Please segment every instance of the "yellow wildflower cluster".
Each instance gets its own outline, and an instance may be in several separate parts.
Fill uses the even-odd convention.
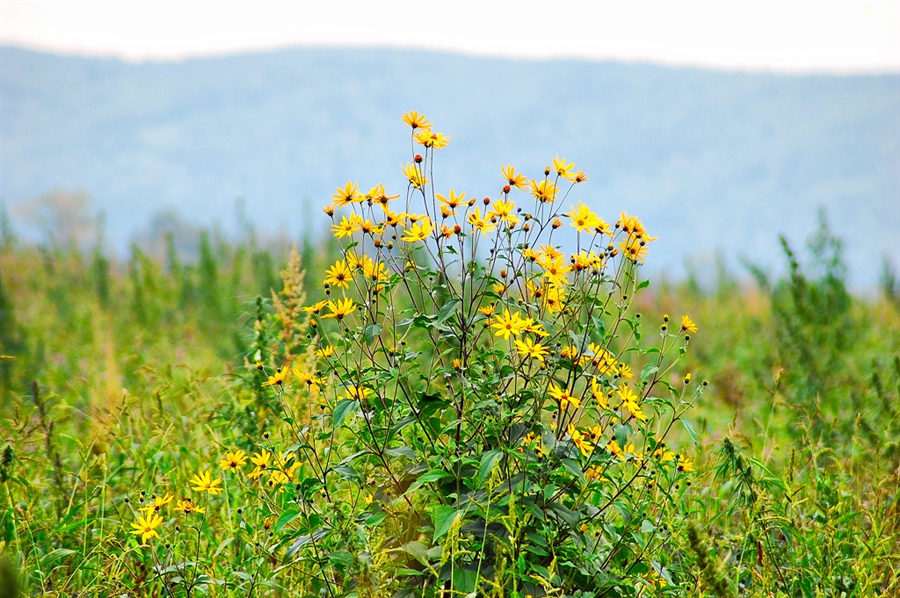
[[[270,487],[281,487],[285,484],[296,481],[298,469],[303,465],[291,454],[280,456],[263,448],[249,459],[255,467],[247,476],[248,480],[257,480],[268,474],[266,485]],[[176,499],[169,491],[162,495],[153,495],[145,505],[145,493],[141,492],[141,506],[138,510],[139,515],[136,521],[131,524],[131,533],[140,537],[142,544],[146,544],[149,540],[161,538],[158,529],[164,522],[162,511]],[[215,496],[223,492],[222,479],[205,470],[195,474],[188,483],[193,491],[208,496]],[[218,464],[221,470],[239,473],[248,462],[248,456],[243,450],[228,451]],[[188,495],[175,502],[174,510],[185,515],[206,513],[206,508],[199,505]]]

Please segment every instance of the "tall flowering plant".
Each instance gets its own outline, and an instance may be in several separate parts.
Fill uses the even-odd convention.
[[[324,301],[306,304],[298,256],[293,256],[268,325],[260,309],[252,368],[261,436],[245,438],[219,461],[222,479],[203,470],[187,483],[184,471],[171,479],[185,496],[178,504],[182,523],[166,511],[174,495],[140,497],[140,517],[132,524],[136,555],[148,546],[155,579],[170,595],[217,588],[248,596],[265,587],[323,596],[547,596],[551,595],[618,596],[676,593],[680,564],[672,548],[693,463],[665,445],[674,429],[695,437],[684,415],[703,387],[675,369],[697,327],[687,316],[654,324],[653,342],[646,343],[634,296],[649,285],[638,275],[653,240],[638,218],[624,213],[611,225],[571,193],[588,177],[559,156],[534,180],[505,165],[496,193],[480,199],[456,188],[439,189],[433,184],[436,155],[451,141],[413,111],[402,117],[411,130],[411,159],[402,167],[408,181],[405,194],[390,195],[381,183],[364,192],[352,181],[337,190],[326,209],[341,256],[323,272]],[[272,427],[271,410],[276,411],[283,425]],[[273,370],[266,355],[280,359]],[[267,325],[281,332],[267,336]]]
[[[498,192],[482,199],[453,188],[439,190],[432,182],[437,154],[450,143],[423,115],[411,111],[402,117],[411,130],[411,160],[402,167],[408,182],[405,194],[390,195],[380,183],[364,193],[354,181],[338,189],[325,211],[343,253],[323,277],[328,299],[307,307],[319,371],[300,374],[328,380],[323,407],[302,448],[316,454],[314,473],[328,497],[358,506],[344,532],[322,518],[319,528],[298,530],[306,544],[288,550],[292,558],[315,560],[322,568],[322,582],[343,592],[379,587],[427,593],[537,595],[579,591],[627,593],[672,585],[666,558],[674,503],[692,466],[689,459],[670,450],[664,441],[697,394],[689,392],[690,376],[672,372],[697,326],[686,316],[673,327],[665,316],[654,345],[645,346],[634,296],[649,284],[637,275],[653,240],[638,218],[624,213],[611,225],[582,202],[567,199],[588,176],[558,156],[539,177],[530,180],[510,166],[502,167]],[[318,532],[322,546],[342,533],[341,549],[352,558],[335,561],[310,545]]]

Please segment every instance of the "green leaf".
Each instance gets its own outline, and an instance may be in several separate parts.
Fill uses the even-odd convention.
[[[686,419],[681,418],[681,421],[683,426],[687,432],[690,436],[692,440],[695,445],[697,444],[698,440],[697,434],[691,423]]]
[[[344,568],[349,567],[353,564],[354,558],[350,552],[345,550],[337,550],[328,554],[328,560],[333,565],[343,565]]]
[[[332,470],[344,479],[360,483],[363,481],[363,477],[351,466],[347,464],[338,464]]]
[[[659,370],[658,366],[651,364],[647,364],[642,370],[640,377],[640,381],[644,381]]]
[[[434,508],[434,521],[435,527],[434,540],[435,542],[445,535],[456,521],[460,519],[464,516],[464,511],[455,509],[450,506],[442,505]]]
[[[477,579],[477,574],[475,570],[458,568],[453,571],[452,577],[453,587],[454,591],[462,593],[470,594],[474,593]],[[469,598],[469,596],[465,596],[464,598]]]
[[[571,459],[562,459],[561,463],[565,469],[571,473],[581,481],[585,481],[584,475],[581,466],[575,461]]]
[[[214,554],[214,557],[218,557],[222,553],[226,547],[234,541],[234,537],[229,537],[220,543],[217,548]]]
[[[431,470],[418,477],[410,486],[406,492],[411,492],[428,483],[434,482],[452,476],[451,474],[443,470]]]
[[[308,534],[297,537],[288,549],[286,550],[283,562],[286,562],[294,556],[304,546],[314,541],[317,541],[327,535],[328,531],[325,529],[318,529],[312,535]]]
[[[627,443],[632,430],[630,426],[622,424],[614,426],[614,433],[616,441],[620,447],[624,447]]]
[[[387,518],[387,514],[384,512],[379,512],[373,514],[365,520],[365,524],[369,526],[375,526],[379,524]]]
[[[415,462],[416,456],[414,452],[411,448],[406,446],[402,446],[389,449],[385,451],[388,455],[395,456],[395,457],[402,456],[407,458]]]
[[[502,455],[502,452],[498,449],[493,449],[482,454],[477,477],[477,483],[480,485],[489,477],[495,465]]]
[[[301,514],[297,508],[289,508],[283,512],[276,522],[274,526],[274,531],[276,532],[281,530],[289,523]]]
[[[429,565],[428,560],[427,551],[424,545],[418,541],[412,541],[403,545],[401,549],[408,554],[412,556],[422,564]]]
[[[641,528],[641,533],[651,533],[657,530],[655,525],[650,521],[646,519],[642,521]]]
[[[437,319],[435,323],[440,324],[444,322],[452,316],[456,311],[461,304],[460,300],[456,299],[449,301],[443,305],[438,315]]]
[[[390,431],[389,438],[391,438],[398,432],[404,428],[417,420],[416,416],[410,415],[401,419],[392,427]]]
[[[357,412],[359,406],[358,401],[351,399],[342,399],[335,408],[332,415],[335,428],[339,427],[345,419],[348,414]]]
[[[637,286],[636,290],[641,290],[641,289],[649,287],[650,283],[649,279],[647,280],[641,281]]]
[[[367,325],[364,330],[364,340],[367,345],[371,345],[378,336],[382,333],[383,327],[381,324],[372,323]]]

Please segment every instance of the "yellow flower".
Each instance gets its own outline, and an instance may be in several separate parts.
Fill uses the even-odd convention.
[[[373,261],[367,254],[363,253],[361,256],[356,254],[357,253],[352,250],[347,251],[345,256],[348,267],[352,270],[360,270],[364,272],[367,267],[371,267]]]
[[[399,195],[389,196],[387,195],[383,184],[381,182],[368,191],[364,197],[369,201],[373,202],[379,205],[383,210],[387,211],[389,208],[389,202],[394,199],[398,199]]]
[[[508,340],[511,335],[520,335],[527,324],[527,322],[521,318],[518,312],[511,314],[509,309],[505,309],[503,315],[497,316],[495,321],[490,326],[497,329],[495,336],[503,336],[504,340]]]
[[[350,281],[352,280],[352,274],[349,268],[348,268],[345,260],[339,260],[325,272],[327,275],[323,283],[343,288],[349,288]]]
[[[564,358],[569,359],[574,362],[579,360],[577,348],[573,345],[568,345],[563,347],[560,351],[560,356]]]
[[[493,221],[492,223],[490,214],[486,213],[484,217],[481,216],[480,208],[476,208],[471,212],[470,212],[467,218],[468,223],[472,225],[474,231],[480,231],[484,237],[487,237],[487,233],[493,230],[497,226]]]
[[[158,512],[162,506],[170,503],[174,498],[170,493],[166,492],[165,496],[157,496],[153,497],[153,501],[149,504],[141,508],[140,510],[146,513],[154,512]]]
[[[597,403],[600,408],[608,410],[610,407],[608,400],[605,394],[600,387],[596,380],[597,379],[591,379],[591,390],[592,396]]]
[[[228,452],[225,457],[218,462],[221,469],[226,470],[230,469],[234,472],[238,470],[238,468],[246,464],[247,460],[246,453],[241,450],[235,450],[237,451]]]
[[[263,474],[269,467],[273,454],[264,448],[252,457],[251,458],[251,462],[257,467],[247,476],[251,479],[256,479],[262,476]]]
[[[455,214],[455,209],[466,203],[465,197],[467,193],[463,192],[458,195],[455,192],[451,187],[448,198],[440,194],[435,195],[441,205],[443,215],[445,206],[449,214]]]
[[[426,117],[424,113],[420,115],[417,111],[409,111],[402,115],[403,122],[410,126],[413,129],[417,129],[430,130],[432,126],[428,119]]]
[[[305,382],[309,387],[311,391],[318,391],[321,385],[325,384],[325,379],[316,375],[315,373],[307,373],[294,368],[293,371],[300,381]]]
[[[528,182],[524,174],[517,174],[514,167],[510,164],[505,167],[501,167],[501,171],[505,180],[509,186],[524,191],[526,190],[526,186]]]
[[[178,502],[174,510],[180,511],[187,515],[193,512],[200,513],[205,513],[205,509],[194,504],[190,497],[186,497]]]
[[[570,394],[567,389],[562,389],[554,383],[551,383],[548,389],[548,393],[551,397],[559,402],[560,406],[560,411],[565,411],[570,403],[575,410],[579,409],[581,405],[580,399]]]
[[[149,538],[161,538],[156,529],[163,521],[162,517],[156,514],[151,514],[147,516],[139,516],[137,522],[131,524],[133,529],[130,533],[141,536],[141,542],[145,544]]]
[[[424,240],[434,231],[434,227],[430,219],[426,216],[414,224],[404,232],[403,236],[401,236],[401,240],[410,243]]]
[[[676,456],[678,460],[677,468],[679,472],[686,473],[690,473],[694,471],[693,463],[689,458],[680,454]]]
[[[489,318],[493,315],[496,308],[496,305],[492,303],[490,305],[478,308],[478,311],[484,315]]]
[[[347,236],[351,236],[352,234],[361,230],[359,220],[359,218],[354,214],[349,220],[346,216],[342,216],[341,223],[332,225],[332,230],[336,238],[341,238]]]
[[[331,301],[328,302],[328,306],[332,313],[324,315],[322,319],[333,318],[340,320],[356,310],[356,305],[353,300],[348,298],[335,302]]]
[[[595,253],[592,249],[589,253],[582,251],[577,254],[573,254],[570,259],[574,261],[573,266],[575,270],[579,270],[590,269],[597,273],[604,265],[604,258],[595,254]]]
[[[449,137],[442,133],[423,130],[415,134],[414,138],[417,143],[423,146],[439,150],[445,147],[449,144]]]
[[[589,442],[588,438],[573,425],[569,423],[568,431],[573,443],[581,452],[584,457],[590,457],[590,455],[594,449],[593,445]]]
[[[532,180],[530,186],[533,197],[541,203],[551,203],[555,200],[557,192],[557,188],[555,183],[548,180],[538,181]]]
[[[613,439],[608,443],[606,447],[608,451],[617,457],[621,459],[623,458],[622,451],[618,444],[616,440]]]
[[[384,262],[375,262],[369,261],[363,265],[363,273],[366,278],[376,282],[389,279],[389,273]]]
[[[683,315],[681,319],[682,323],[682,330],[688,332],[693,333],[697,332],[698,329],[696,325],[687,315]]]
[[[633,373],[631,369],[628,365],[623,362],[620,362],[612,368],[614,374],[624,379],[633,379]]]
[[[667,585],[666,581],[655,569],[651,569],[644,574],[644,578],[652,587],[657,588],[662,588]]]
[[[553,169],[558,176],[574,182],[575,175],[571,173],[575,166],[574,163],[568,163],[565,159],[561,159],[557,154],[553,161]]]
[[[645,257],[648,251],[648,248],[645,242],[639,237],[629,236],[627,240],[619,244],[619,248],[623,251],[625,257],[634,263],[647,261]]]
[[[511,227],[515,226],[518,222],[518,217],[513,213],[515,209],[515,203],[511,200],[497,200],[492,203],[492,211],[487,215],[496,215],[501,220]]]
[[[643,412],[639,404],[639,397],[632,392],[628,387],[624,385],[616,391],[622,403],[635,418],[641,421],[647,421],[648,417]]]
[[[544,254],[538,259],[538,263],[541,267],[543,271],[543,276],[548,279],[551,284],[557,286],[564,286],[568,284],[567,274],[572,268],[560,253],[552,256]]]
[[[676,460],[676,456],[675,453],[667,449],[664,443],[661,443],[652,454],[653,457],[659,460],[661,464],[671,461]]]
[[[535,343],[531,338],[526,338],[523,342],[517,339],[514,341],[518,352],[521,355],[534,358],[541,362],[544,362],[544,356],[548,354],[548,350],[540,343]]]
[[[404,212],[397,213],[392,211],[388,209],[385,209],[385,218],[384,225],[389,226],[395,227],[403,224],[406,219],[408,218],[408,214]]]
[[[587,176],[582,170],[578,170],[575,174],[570,180],[571,180],[575,183],[587,182],[588,178]]]
[[[315,355],[321,358],[328,358],[332,356],[335,351],[333,346],[328,345],[320,348],[321,349],[316,350]]]
[[[402,167],[403,173],[407,178],[409,182],[414,188],[421,189],[430,182],[424,177],[422,171],[414,164],[408,163]]]
[[[637,450],[634,443],[630,443],[625,446],[623,450],[626,454],[631,456],[640,461],[643,457],[643,453]]]
[[[570,212],[564,215],[572,219],[571,226],[576,228],[577,232],[586,232],[593,233],[597,227],[600,227],[603,222],[588,206],[579,200],[577,208],[572,205]]]
[[[276,385],[282,387],[290,371],[286,364],[284,367],[276,369],[275,373],[269,376],[267,381],[263,382],[262,386],[272,386]]]
[[[210,473],[207,470],[194,476],[190,481],[193,490],[200,492],[206,492],[214,496],[223,490],[218,485],[222,483],[220,478],[213,480]]]
[[[301,466],[301,462],[294,462],[288,465],[293,459],[292,454],[285,459],[276,455],[275,459],[275,463],[269,479],[269,485],[272,486],[280,485],[288,482],[293,481],[296,470]]]
[[[348,181],[344,188],[337,188],[336,193],[331,196],[333,198],[337,207],[342,207],[350,203],[362,201],[363,197],[358,190],[358,182],[352,182]]]
[[[523,332],[528,332],[539,336],[546,337],[550,334],[544,330],[542,324],[534,321],[534,319],[529,317],[525,319],[525,325],[523,328]]]
[[[347,386],[346,389],[346,398],[350,400],[365,401],[368,397],[372,395],[371,389],[365,387],[357,386]]]
[[[307,313],[317,314],[327,305],[328,301],[327,300],[323,300],[318,302],[311,306],[305,307],[302,310]]]
[[[365,221],[360,220],[359,224],[360,229],[364,234],[373,235],[371,236],[380,235],[384,232],[384,227],[375,224],[369,219],[363,220]]]
[[[646,232],[640,219],[623,211],[620,214],[620,218],[618,223],[625,232],[631,236],[640,237],[646,237]]]

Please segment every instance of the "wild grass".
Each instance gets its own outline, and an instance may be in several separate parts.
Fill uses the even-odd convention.
[[[361,478],[337,447],[353,437],[326,427],[339,403],[329,403],[315,384],[295,384],[289,393],[264,384],[286,364],[309,367],[317,361],[307,339],[310,316],[300,308],[327,297],[319,282],[338,251],[275,256],[250,244],[204,241],[198,263],[154,259],[136,249],[125,263],[69,247],[32,247],[7,236],[0,258],[0,574],[0,595],[105,596],[385,595],[409,591],[399,580],[443,579],[438,569],[449,563],[479,563],[480,595],[713,596],[900,596],[900,308],[887,283],[882,298],[861,298],[846,291],[838,242],[824,225],[805,252],[783,243],[789,276],[772,281],[758,271],[754,284],[723,278],[708,292],[686,283],[650,286],[635,305],[644,322],[661,322],[665,313],[688,313],[701,326],[678,368],[710,383],[669,441],[693,460],[693,474],[675,478],[647,509],[662,519],[627,527],[638,488],[625,487],[614,527],[599,529],[597,538],[629,530],[621,545],[645,546],[646,555],[630,549],[602,566],[620,577],[592,593],[576,573],[576,557],[561,550],[544,560],[533,555],[554,553],[545,536],[531,533],[496,487],[503,480],[492,467],[500,455],[474,463],[484,517],[465,526],[456,508],[423,514],[424,502],[403,503],[404,491],[442,480],[442,474],[417,482],[425,471],[410,469],[394,488],[382,477]],[[334,449],[335,480],[321,483],[310,455],[291,488],[257,483],[217,467],[228,451],[301,455],[304,443],[325,461]],[[131,531],[140,509],[171,494],[175,504],[189,494],[204,513],[164,513],[166,521],[148,547]],[[521,530],[531,556],[474,559],[473,552],[505,551],[503,542],[481,541],[500,530]],[[221,494],[191,492],[191,477],[206,470],[223,481]],[[472,582],[454,572],[443,589],[422,581],[417,595],[445,595],[451,586],[472,587]],[[408,336],[409,351],[433,351],[427,331]],[[324,546],[323,527],[340,530],[343,544]],[[517,579],[528,561],[530,586],[489,582]],[[418,281],[413,296],[428,296],[426,281]],[[624,575],[638,573],[649,582],[621,582]],[[505,501],[500,509],[489,504],[496,496]]]

